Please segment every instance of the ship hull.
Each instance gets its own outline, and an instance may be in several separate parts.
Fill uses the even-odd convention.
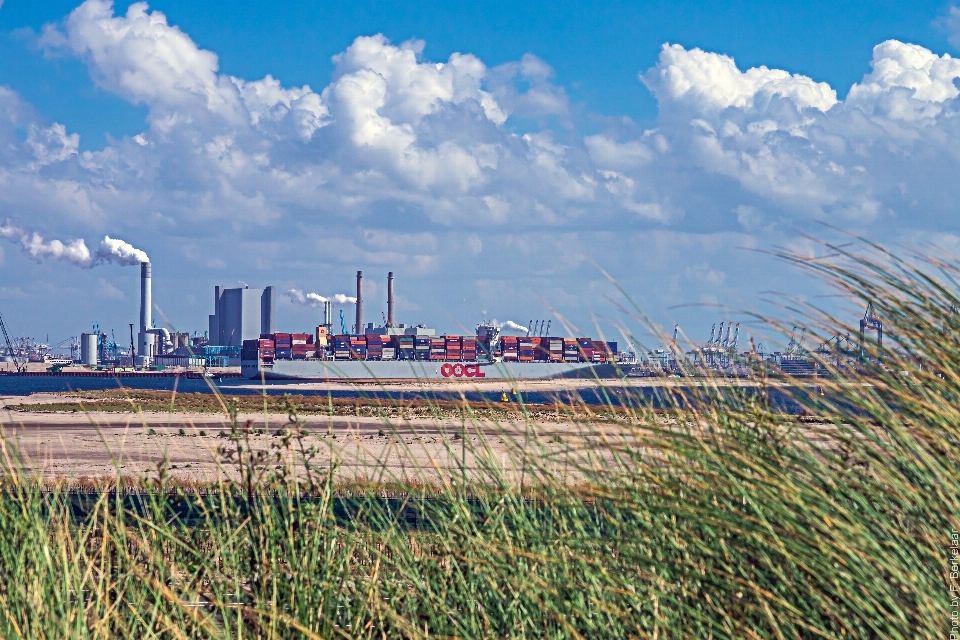
[[[252,379],[327,381],[418,380],[456,381],[463,382],[491,380],[541,380],[572,378],[613,378],[622,377],[622,373],[616,365],[607,363],[487,362],[391,361],[365,361],[277,360],[270,365],[245,360],[241,362],[243,376]]]

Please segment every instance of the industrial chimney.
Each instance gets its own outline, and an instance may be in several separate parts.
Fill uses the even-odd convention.
[[[394,326],[394,281],[393,272],[388,272],[387,295],[387,327],[390,328]]]
[[[333,315],[333,308],[332,310],[333,302],[330,300],[326,300],[324,303],[324,320],[323,324],[328,327],[332,327]]]
[[[362,271],[358,271],[357,274],[356,307],[356,333],[361,335],[364,333],[363,320],[363,307],[362,284]]]
[[[141,289],[140,312],[140,325],[138,351],[140,365],[149,364],[150,357],[153,353],[155,336],[147,331],[152,327],[152,274],[151,263],[144,261],[141,265]]]

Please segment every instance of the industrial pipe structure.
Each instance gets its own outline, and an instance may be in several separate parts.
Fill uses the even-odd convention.
[[[386,323],[387,327],[394,327],[394,279],[393,272],[388,272],[387,293],[387,303],[388,307],[387,312],[387,318]]]
[[[362,275],[362,271],[357,271],[357,278],[356,303],[356,328],[355,326],[356,333],[361,335],[364,333],[363,320],[363,316]]]

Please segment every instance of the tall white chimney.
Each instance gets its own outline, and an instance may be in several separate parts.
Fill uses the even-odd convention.
[[[152,326],[152,274],[151,263],[144,261],[141,265],[141,289],[140,312],[140,327],[138,345],[138,360],[141,365],[148,364],[154,351],[155,335],[147,333]]]

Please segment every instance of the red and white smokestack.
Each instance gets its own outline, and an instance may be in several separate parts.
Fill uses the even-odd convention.
[[[357,275],[356,306],[356,333],[361,335],[364,334],[363,319],[362,273],[363,272],[358,270]]]
[[[387,295],[387,327],[394,327],[394,279],[393,272],[388,272]]]

